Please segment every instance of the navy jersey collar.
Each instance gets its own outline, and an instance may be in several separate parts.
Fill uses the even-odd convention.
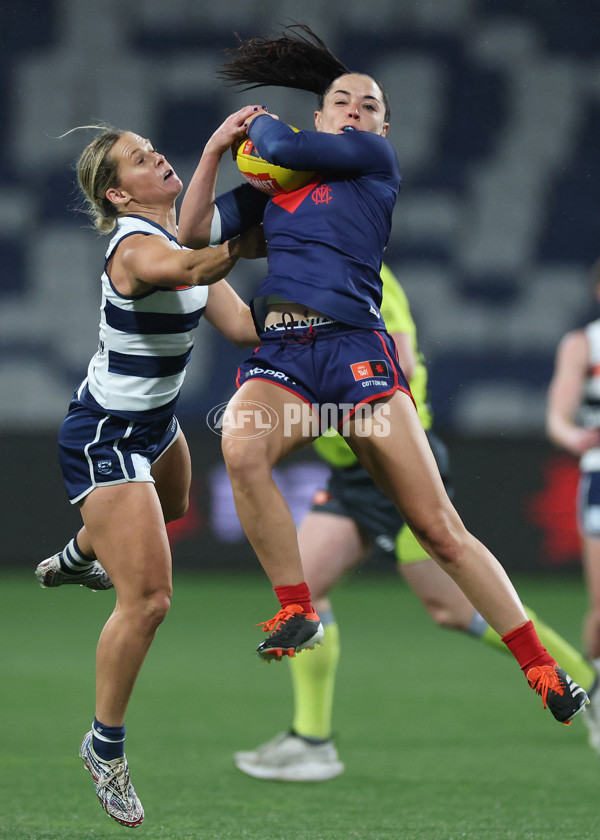
[[[128,218],[139,219],[156,228],[169,238],[169,239],[177,243],[177,238],[168,231],[163,227],[157,223],[149,219],[138,214],[125,214],[120,218]]]

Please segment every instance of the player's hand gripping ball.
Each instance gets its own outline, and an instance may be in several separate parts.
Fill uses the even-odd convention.
[[[270,195],[277,195],[294,191],[306,185],[314,176],[315,172],[299,171],[284,168],[268,162],[260,157],[251,140],[247,138],[238,145],[235,159],[241,174],[253,187]],[[299,130],[290,125],[295,133]]]

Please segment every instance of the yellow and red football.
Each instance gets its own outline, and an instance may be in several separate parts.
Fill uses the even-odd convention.
[[[236,162],[242,176],[255,188],[270,195],[277,195],[294,191],[306,185],[314,176],[314,172],[292,170],[275,165],[261,158],[251,140],[247,138],[239,144],[236,155]],[[295,132],[299,130],[290,125]]]

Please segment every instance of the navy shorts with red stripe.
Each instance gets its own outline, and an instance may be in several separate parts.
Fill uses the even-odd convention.
[[[395,343],[387,332],[361,329],[337,323],[307,327],[268,331],[261,335],[262,344],[239,367],[236,382],[239,388],[245,381],[260,380],[271,382],[295,394],[318,410],[325,404],[358,406],[390,395],[399,389],[410,395],[410,388],[399,363]]]

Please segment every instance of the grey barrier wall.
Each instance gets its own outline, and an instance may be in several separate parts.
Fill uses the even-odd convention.
[[[510,573],[580,572],[579,543],[575,521],[577,463],[538,438],[451,438],[446,440],[450,451],[456,505],[469,529],[492,549]],[[3,472],[1,505],[2,515],[2,539],[0,543],[0,566],[4,568],[32,569],[40,560],[63,547],[80,525],[79,513],[68,504],[57,461],[55,433],[15,434],[0,436]],[[183,520],[168,526],[176,569],[259,570],[259,564],[244,536],[235,511],[217,437],[208,431],[195,435],[188,425],[185,432],[191,449],[194,471],[190,510]],[[308,507],[314,490],[326,481],[327,469],[308,448],[277,467],[276,479],[298,522]],[[370,565],[383,568],[383,560],[374,556]]]

